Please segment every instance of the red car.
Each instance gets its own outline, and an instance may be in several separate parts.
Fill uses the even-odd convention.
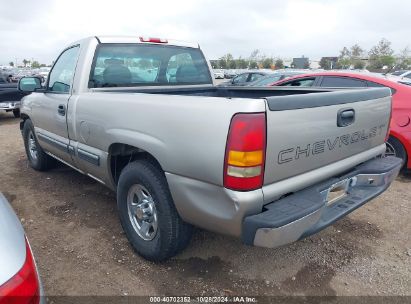
[[[378,74],[334,72],[319,72],[321,73],[304,74],[273,83],[271,86],[315,87],[334,88],[361,87],[387,87],[391,89],[393,97],[392,110],[392,117],[390,125],[390,136],[387,143],[387,149],[386,154],[390,155],[394,155],[403,159],[405,163],[404,169],[411,169],[411,141],[411,84],[400,83],[382,75],[380,77]]]

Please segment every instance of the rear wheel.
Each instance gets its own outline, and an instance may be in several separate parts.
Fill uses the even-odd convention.
[[[45,171],[51,168],[55,164],[55,160],[51,157],[45,153],[38,143],[35,133],[33,125],[30,119],[27,119],[24,124],[23,131],[23,138],[27,157],[31,167],[36,170],[41,171]]]
[[[147,160],[141,160],[130,163],[126,166],[121,173],[118,184],[117,193],[117,200],[121,223],[128,239],[137,253],[149,260],[154,261],[161,261],[169,258],[175,255],[186,247],[191,239],[192,227],[181,219],[177,212],[163,172],[159,167]]]
[[[388,156],[395,156],[399,158],[403,159],[404,163],[403,169],[406,168],[407,159],[408,159],[407,153],[404,147],[400,141],[396,138],[392,136],[391,135],[386,143],[386,150],[385,155]]]

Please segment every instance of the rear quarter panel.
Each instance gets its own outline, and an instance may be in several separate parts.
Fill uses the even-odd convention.
[[[70,138],[87,147],[106,153],[111,145],[115,143],[124,143],[145,150],[157,159],[164,171],[219,185],[223,185],[223,166],[227,135],[231,119],[234,114],[240,112],[265,112],[265,100],[235,99],[193,96],[183,96],[131,93],[91,92],[70,100],[69,127]],[[89,133],[87,137],[82,136],[81,131],[86,126]],[[108,173],[108,161],[104,165]]]

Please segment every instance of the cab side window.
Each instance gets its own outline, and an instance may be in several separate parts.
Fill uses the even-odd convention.
[[[250,76],[249,80],[248,81],[248,82],[252,82],[257,80],[263,77],[263,75],[255,73],[252,73]]]
[[[64,93],[69,93],[71,89],[72,84],[76,65],[79,52],[79,46],[75,46],[68,49],[63,52],[57,60],[49,76],[48,90],[49,92]]]
[[[313,86],[315,79],[316,78],[302,78],[304,79],[300,79],[284,83],[285,84],[281,84],[281,86],[285,86],[300,87],[309,87]]]
[[[382,85],[371,81],[367,81],[367,86],[370,87],[385,87]]]
[[[365,81],[358,79],[346,77],[327,76],[323,78],[321,85],[321,87],[334,87],[339,88],[339,87],[343,88],[350,87],[365,87],[367,86]]]

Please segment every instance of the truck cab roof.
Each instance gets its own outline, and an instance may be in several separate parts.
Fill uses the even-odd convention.
[[[199,44],[194,42],[190,42],[172,39],[162,38],[164,37],[157,38],[139,35],[133,36],[109,35],[105,35],[101,36],[91,36],[74,42],[69,45],[70,46],[78,44],[82,44],[91,40],[96,40],[100,43],[127,44],[131,43],[148,44],[159,44],[170,45],[174,46],[196,48],[200,48]]]

